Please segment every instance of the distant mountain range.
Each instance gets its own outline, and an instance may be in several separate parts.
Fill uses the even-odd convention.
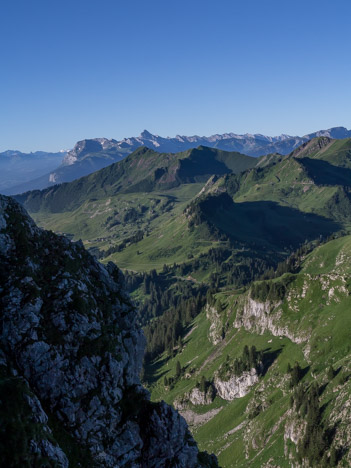
[[[66,154],[66,151],[51,153],[40,151],[32,153],[23,153],[19,151],[9,150],[4,152],[0,153],[0,192],[5,193],[10,187],[19,186],[26,183],[31,180],[44,175],[58,167]]]
[[[13,171],[17,178],[22,177],[20,183],[16,182],[14,177],[0,175],[0,191],[5,194],[11,195],[37,189],[41,189],[65,182],[69,182],[89,174],[120,160],[141,146],[145,146],[158,152],[171,153],[176,153],[200,146],[204,146],[232,152],[237,152],[256,157],[273,153],[278,153],[284,155],[288,154],[302,144],[316,137],[323,136],[335,139],[351,138],[351,131],[342,126],[318,131],[301,137],[297,136],[283,135],[272,137],[259,134],[251,134],[239,135],[234,133],[216,134],[208,137],[192,136],[161,137],[144,130],[139,137],[126,138],[119,141],[112,139],[100,138],[83,140],[78,142],[73,149],[65,154],[61,164],[46,169],[45,165],[40,166],[40,175],[37,166],[32,163],[33,169],[28,177],[29,166],[22,170],[18,166]],[[11,165],[6,166],[5,153],[0,153],[0,168],[3,164],[7,171],[11,171]],[[47,156],[42,159],[47,162]],[[61,158],[63,153],[58,153]]]

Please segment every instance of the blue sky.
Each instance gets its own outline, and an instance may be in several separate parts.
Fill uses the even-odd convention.
[[[72,147],[78,139],[98,137],[120,138],[139,135],[145,129],[164,136],[223,133],[305,134],[319,129],[342,125],[351,128],[351,39],[350,30],[351,4],[349,0],[320,1],[230,0],[179,0],[172,2],[165,0],[39,0],[2,0],[0,10],[0,151],[11,148],[24,151],[45,150],[52,151]]]

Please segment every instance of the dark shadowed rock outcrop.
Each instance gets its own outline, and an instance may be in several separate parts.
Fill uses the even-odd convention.
[[[136,313],[123,288],[121,272],[112,263],[104,267],[85,251],[83,245],[38,228],[21,207],[11,198],[0,196],[0,449],[5,466],[76,467],[170,467],[218,466],[214,458],[199,452],[183,418],[167,404],[150,402],[148,392],[141,386],[139,378],[145,342],[142,332],[136,323]]]

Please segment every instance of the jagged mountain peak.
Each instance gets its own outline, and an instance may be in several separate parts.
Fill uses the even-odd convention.
[[[72,150],[68,152],[63,161],[63,165],[71,165],[80,159],[85,155],[92,152],[100,152],[103,148],[102,141],[105,139],[83,139],[85,140],[78,141]]]
[[[306,157],[306,156],[319,151],[324,148],[331,145],[335,140],[327,136],[318,136],[304,143],[292,152],[290,156],[295,157]]]
[[[342,126],[338,126],[340,127],[334,127],[324,130],[322,130],[305,135],[304,138],[309,138],[309,139],[321,136],[324,136],[335,139],[339,139],[350,138],[351,136],[351,131],[346,128]]]
[[[140,137],[142,138],[149,139],[153,139],[159,137],[156,135],[154,135],[147,130],[145,129],[142,133],[141,131]]]

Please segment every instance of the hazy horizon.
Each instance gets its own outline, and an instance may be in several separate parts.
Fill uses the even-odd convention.
[[[292,134],[288,132],[283,132],[274,135],[270,134],[264,134],[261,132],[250,132],[240,133],[233,131],[219,132],[215,132],[208,134],[200,134],[190,133],[186,135],[178,133],[173,135],[163,135],[151,132],[154,136],[158,136],[164,138],[174,138],[178,136],[189,137],[210,137],[215,135],[234,134],[241,136],[246,134],[251,135],[263,135],[269,137],[278,137],[282,135],[288,135],[292,137],[302,137],[318,131],[341,127],[348,128],[343,125],[338,125],[331,127],[325,127],[316,129],[299,135],[297,134]],[[46,152],[51,153],[57,153],[61,152],[70,151],[74,146],[77,142],[86,139],[90,139],[103,138],[114,139],[118,141],[131,138],[140,137],[143,131],[149,131],[148,129],[144,129],[137,134],[133,135],[126,136],[120,139],[113,136],[108,137],[104,136],[91,136],[75,140],[71,146],[65,148],[49,149],[37,148],[26,150],[22,150],[18,148],[12,148],[0,149],[0,153],[7,151],[18,151],[24,153]]]

